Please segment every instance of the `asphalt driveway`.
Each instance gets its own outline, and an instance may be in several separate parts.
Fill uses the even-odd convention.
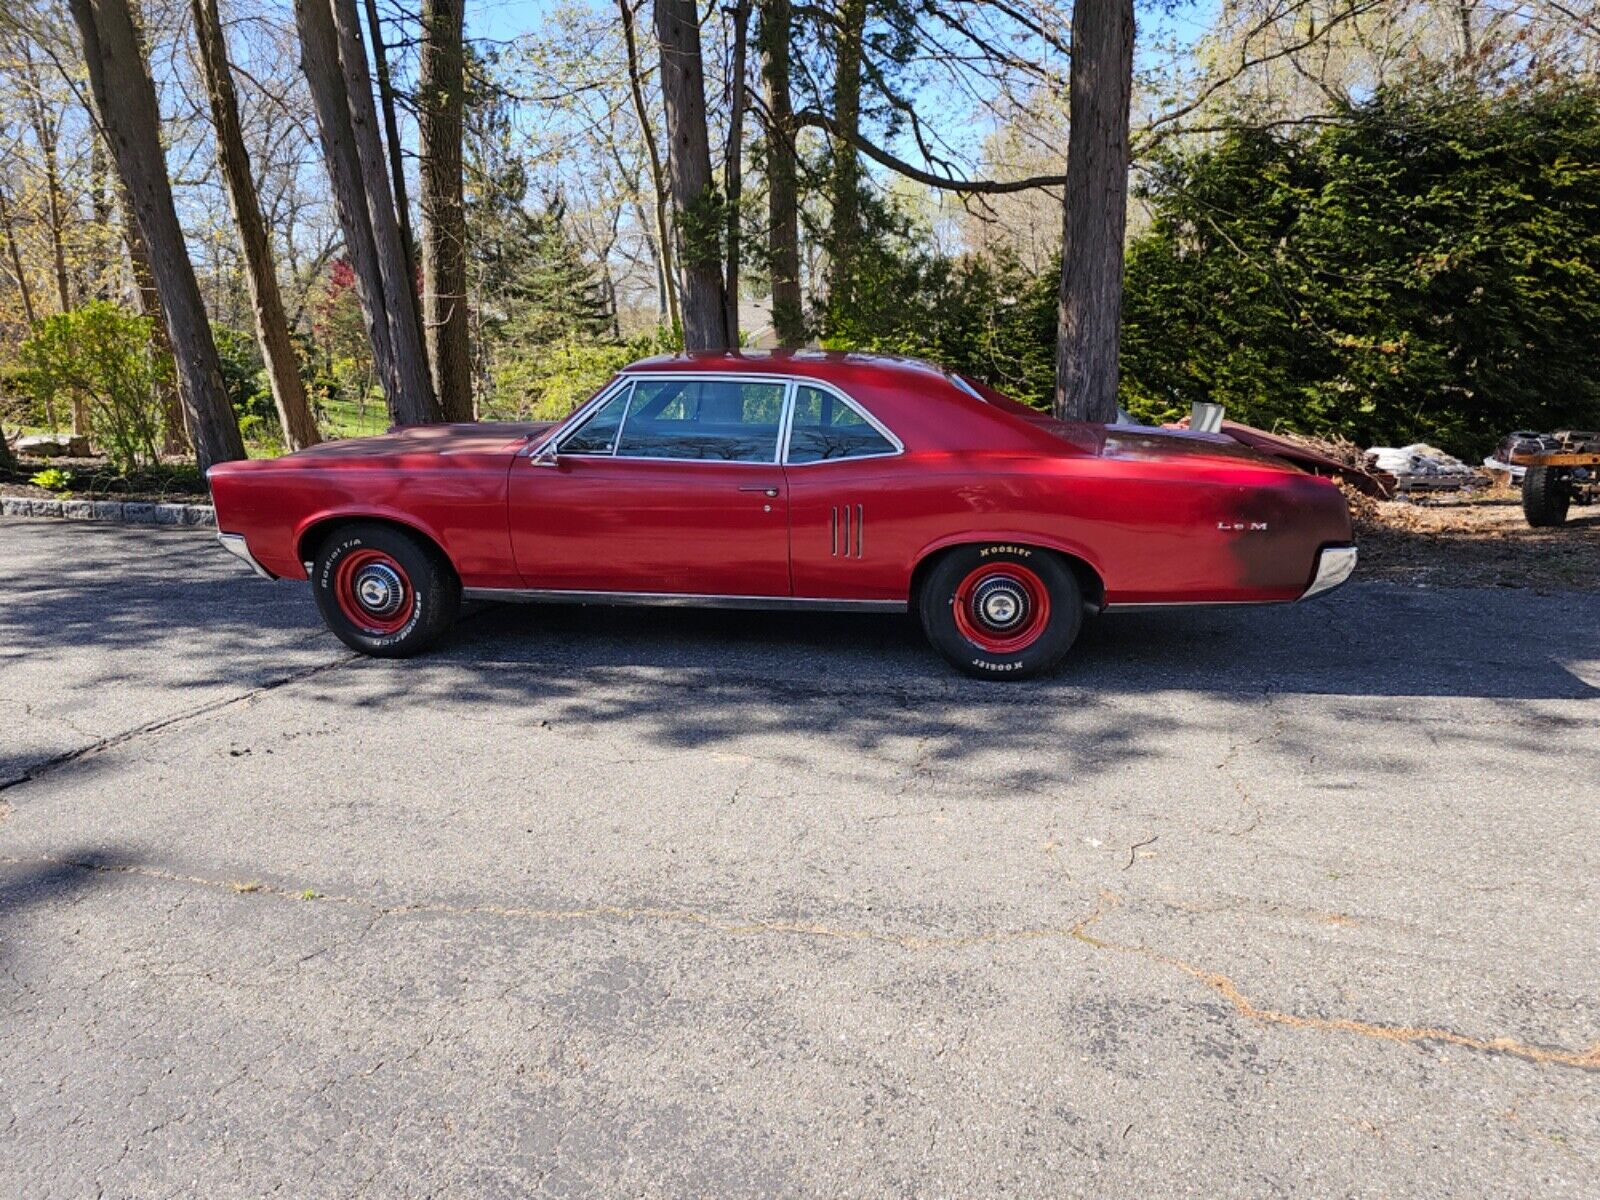
[[[515,608],[478,610],[434,656],[401,664],[356,659],[322,630],[304,586],[257,581],[202,533],[0,521],[0,1197],[673,1195],[1594,1196],[1600,1145],[1600,596],[1362,584],[1294,608],[1110,617],[1091,623],[1066,670],[1034,685],[999,686],[952,677],[904,619]]]

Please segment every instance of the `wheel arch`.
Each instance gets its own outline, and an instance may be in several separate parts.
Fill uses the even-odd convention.
[[[313,561],[319,547],[332,531],[344,525],[360,523],[386,526],[419,538],[438,555],[440,559],[459,580],[459,572],[440,538],[431,530],[413,521],[387,514],[351,511],[320,514],[304,523],[296,534],[295,542],[297,561],[303,564]]]
[[[963,547],[991,545],[997,543],[1020,546],[1056,554],[1072,570],[1081,590],[1086,608],[1098,612],[1105,604],[1106,587],[1102,572],[1080,549],[1034,535],[1018,535],[1001,533],[987,536],[962,535],[937,542],[924,549],[913,566],[909,592],[909,603],[915,607],[924,581],[935,564],[948,553]]]

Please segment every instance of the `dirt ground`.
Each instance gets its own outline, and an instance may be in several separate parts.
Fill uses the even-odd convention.
[[[1600,587],[1600,506],[1574,506],[1566,526],[1554,529],[1532,529],[1525,522],[1518,493],[1510,488],[1484,492],[1444,494],[1417,499],[1376,502],[1361,496],[1351,498],[1361,556],[1357,577],[1431,586],[1480,586],[1560,589]]]

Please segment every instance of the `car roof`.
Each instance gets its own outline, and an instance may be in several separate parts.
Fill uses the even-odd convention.
[[[870,376],[883,383],[926,384],[935,381],[948,384],[948,374],[935,365],[916,359],[887,354],[801,349],[797,350],[772,350],[700,351],[658,356],[637,361],[622,369],[624,373],[642,371],[665,372],[738,372],[783,374],[836,382]]]

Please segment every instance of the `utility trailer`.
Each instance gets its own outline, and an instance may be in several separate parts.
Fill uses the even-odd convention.
[[[1504,461],[1526,468],[1522,484],[1522,502],[1526,519],[1532,527],[1553,527],[1565,524],[1571,504],[1588,504],[1600,499],[1600,432],[1561,431],[1545,435],[1515,434],[1507,441],[1512,443],[1501,456]]]

